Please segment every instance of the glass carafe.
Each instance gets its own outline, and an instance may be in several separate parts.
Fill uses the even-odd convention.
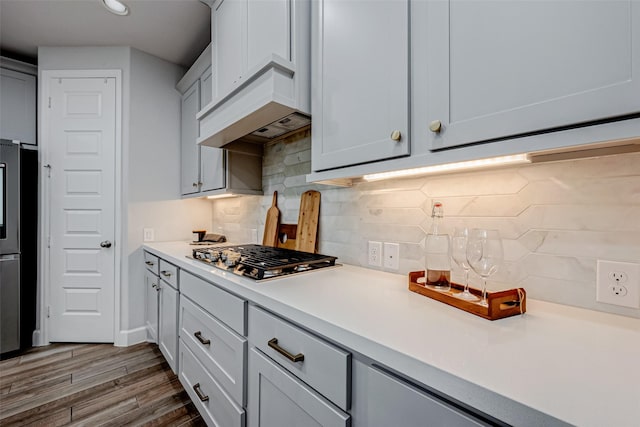
[[[432,208],[432,224],[429,232],[426,238],[426,255],[425,284],[441,291],[449,291],[451,286],[450,283],[450,272],[451,268],[450,255],[450,240],[449,235],[442,232],[440,223],[443,217],[443,207],[441,202],[434,202]]]

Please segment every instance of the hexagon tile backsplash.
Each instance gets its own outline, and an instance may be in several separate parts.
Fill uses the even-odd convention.
[[[300,194],[309,189],[316,189],[322,193],[319,242],[319,252],[339,257],[339,262],[367,267],[366,252],[368,240],[400,243],[400,274],[424,269],[424,239],[431,222],[430,213],[433,199],[443,202],[445,213],[444,227],[451,229],[457,225],[498,229],[503,237],[505,261],[500,270],[489,282],[489,289],[524,287],[532,298],[640,318],[640,310],[604,304],[595,302],[596,259],[602,259],[640,263],[640,153],[542,164],[533,164],[496,170],[364,183],[346,189],[306,183],[305,175],[310,172],[310,140],[308,136],[295,142],[275,144],[266,148],[263,164],[263,186],[266,195],[213,201],[213,223],[235,241],[249,241],[249,230],[257,228],[260,241],[266,212],[270,206],[272,191],[279,191],[278,203],[284,223],[297,223]],[[462,280],[461,271],[453,269],[453,280]],[[480,283],[471,273],[472,286]]]

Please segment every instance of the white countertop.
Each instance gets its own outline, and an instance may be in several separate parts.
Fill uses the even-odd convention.
[[[640,426],[640,320],[528,299],[526,314],[491,322],[409,291],[406,276],[388,273],[347,265],[260,283],[210,267],[203,263],[186,258],[193,247],[184,242],[146,243],[144,248],[167,260],[351,349],[369,357],[450,396],[511,424],[520,425],[539,425],[544,421],[536,411],[579,426]]]

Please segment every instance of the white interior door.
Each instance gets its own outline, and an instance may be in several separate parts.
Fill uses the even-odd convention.
[[[49,340],[69,342],[114,342],[115,251],[113,246],[115,234],[115,166],[116,138],[116,78],[50,78],[49,83],[49,106],[47,122],[50,171],[50,190],[49,309]]]

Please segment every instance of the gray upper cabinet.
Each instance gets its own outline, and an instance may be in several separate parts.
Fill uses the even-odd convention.
[[[640,6],[633,1],[428,1],[425,26],[428,57],[427,88],[427,117],[423,117],[420,131],[430,135],[431,148],[436,149],[536,132],[640,112]],[[434,121],[439,121],[443,124],[440,133],[430,131],[427,126]]]
[[[330,0],[313,2],[312,71],[312,114],[313,118],[312,135],[312,169],[318,171],[403,156],[410,154],[409,114],[409,0],[385,0],[373,2]]]
[[[200,190],[203,192],[224,188],[225,184],[225,178],[224,151],[221,149],[203,146],[199,146],[200,154],[200,179],[201,185]],[[200,110],[212,101],[212,68],[210,65],[200,78]],[[194,117],[193,125],[199,132],[199,127]]]
[[[28,144],[36,145],[36,77],[33,75],[17,71],[10,69],[0,68],[0,138],[4,139],[15,140]],[[13,62],[2,60],[2,67]]]
[[[212,72],[211,59],[211,48],[209,47],[200,56],[177,85],[177,89],[182,93],[181,128],[181,193],[183,197],[197,197],[227,193],[250,194],[262,194],[261,167],[261,151],[255,154],[241,153],[232,155],[222,149],[196,144],[199,136],[199,125],[196,115],[213,100],[215,76]]]
[[[198,80],[182,95],[181,118],[181,194],[186,195],[200,192],[200,175],[199,166],[200,158],[199,147],[195,144],[198,134],[198,128],[195,118],[195,114],[200,110],[200,81]]]
[[[258,70],[262,66],[269,61],[272,55],[277,55],[290,62],[291,0],[219,0],[213,3],[212,23],[213,59],[216,70],[214,77],[214,99],[218,100],[226,96]]]
[[[216,71],[214,78],[214,98],[218,99],[228,94],[237,86],[240,81],[246,64],[243,57],[246,26],[245,14],[247,0],[219,0],[213,4],[212,23],[212,39],[213,43],[212,56]]]

